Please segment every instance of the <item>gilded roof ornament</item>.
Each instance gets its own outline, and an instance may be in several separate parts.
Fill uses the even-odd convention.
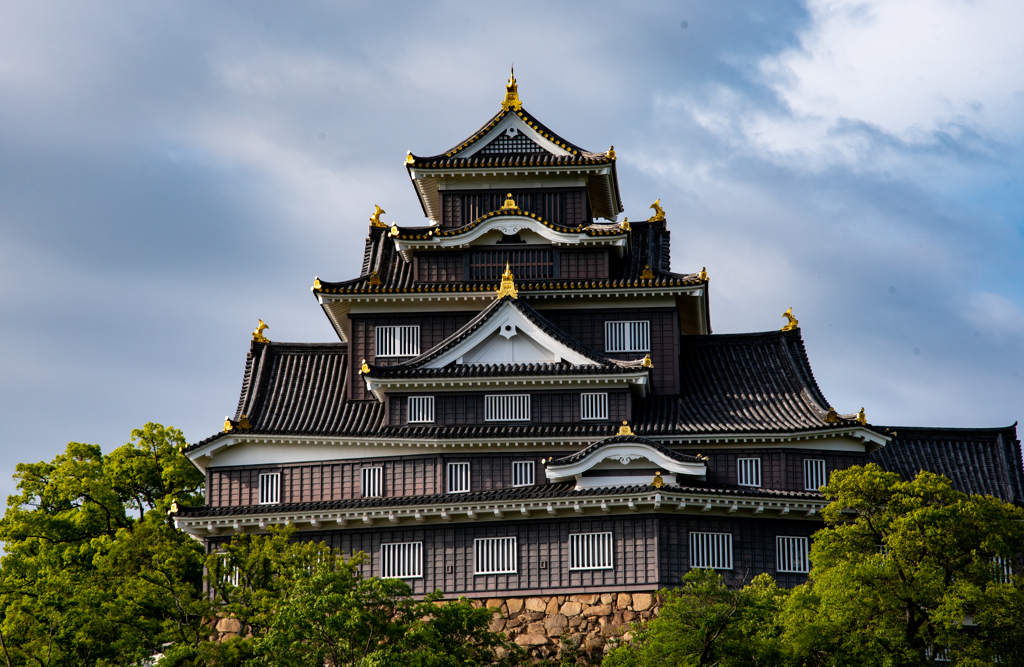
[[[258,325],[257,329],[253,333],[253,341],[261,343],[269,343],[271,342],[268,338],[264,336],[262,332],[270,327],[261,320],[258,320]]]
[[[171,504],[170,509],[168,513],[171,514],[177,514],[179,510],[178,504],[177,503],[175,499]]]
[[[223,430],[225,432],[230,432],[234,427],[228,415],[227,417],[226,415]]]
[[[706,270],[706,267],[702,267],[702,269],[698,276],[701,281],[707,282],[708,280],[708,274]]]
[[[510,296],[514,299],[518,299],[518,291],[514,284],[513,275],[507,262],[505,273],[504,271],[501,282],[495,298],[500,299],[506,296]]]
[[[513,193],[507,193],[507,197],[505,201],[501,206],[500,210],[504,211],[509,210],[519,210],[519,208],[511,194]]]
[[[649,265],[645,265],[645,269],[643,271],[641,275],[641,279],[653,279],[654,275]]]
[[[647,368],[653,368],[653,362],[649,354],[645,356],[642,362],[642,367]]]
[[[400,233],[398,229],[397,224],[393,224],[390,230],[390,235],[393,237],[397,237]]]
[[[514,77],[514,67],[511,71],[510,77],[506,85],[506,92],[504,100],[502,103],[502,109],[507,111],[511,109],[517,111],[521,110],[522,104],[519,98],[517,90],[517,83]]]
[[[666,218],[665,213],[660,204],[660,198],[649,207],[650,208],[655,210],[655,214],[647,220],[651,222],[664,221]]]
[[[654,478],[652,480],[651,485],[656,488],[662,488],[665,484],[660,472],[661,471],[656,471]]]
[[[619,428],[617,435],[634,435],[632,430],[627,421],[623,421],[621,426]]]
[[[836,423],[839,421],[839,417],[835,409],[830,405],[829,410],[824,419],[825,423]]]
[[[378,286],[382,284],[382,282],[378,275],[376,271],[373,271],[368,281],[368,285],[374,286]]]
[[[616,159],[616,156],[613,144],[607,152],[606,151],[606,156],[612,160]]]
[[[317,277],[315,277],[314,283],[311,289],[314,291],[319,291],[322,289],[322,285],[317,275]]]
[[[386,213],[379,205],[375,205],[375,210],[369,219],[371,227],[381,227],[385,228],[388,226],[380,220],[380,216]]]
[[[362,359],[361,366],[358,374],[362,375],[363,374],[369,374],[370,370],[368,365],[365,359]]]
[[[411,151],[411,150],[407,152],[406,163],[407,164],[411,164],[415,163],[415,159]]]
[[[858,422],[863,425],[867,424],[866,414],[863,406],[858,413],[856,418]]]
[[[798,320],[792,315],[792,307],[791,307],[781,316],[788,319],[788,323],[781,328],[781,332],[790,331],[798,328],[799,324]]]
[[[620,228],[624,231],[630,231],[630,225],[628,221],[628,217],[625,217],[623,221],[620,224]]]
[[[239,428],[248,429],[252,428],[250,421],[244,413],[239,420]]]

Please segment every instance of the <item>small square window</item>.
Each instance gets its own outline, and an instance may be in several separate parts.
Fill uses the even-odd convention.
[[[535,482],[535,478],[534,473],[535,469],[535,465],[533,461],[515,461],[513,464],[513,469],[512,486],[532,486]]]
[[[259,504],[276,504],[280,502],[280,473],[269,473],[267,474],[260,474],[259,479]]]
[[[462,493],[470,491],[470,464],[467,462],[459,462],[457,463],[448,463],[447,468],[447,487],[448,493]]]

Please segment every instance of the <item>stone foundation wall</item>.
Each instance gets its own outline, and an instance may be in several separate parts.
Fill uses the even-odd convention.
[[[495,598],[484,601],[472,600],[473,605],[498,609],[491,627],[492,631],[501,632],[536,658],[558,658],[565,649],[573,650],[588,663],[596,664],[611,647],[608,641],[617,638],[629,638],[630,623],[649,620],[658,613],[658,596],[653,593],[616,593],[518,598]]]

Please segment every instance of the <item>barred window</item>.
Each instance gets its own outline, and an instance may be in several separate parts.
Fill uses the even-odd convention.
[[[517,461],[513,463],[513,475],[512,486],[529,486],[534,484],[535,477],[534,473],[535,469],[535,464],[531,461]]]
[[[434,410],[434,396],[414,396],[408,398],[408,423],[431,423],[435,421]]]
[[[474,540],[475,575],[492,574],[505,574],[517,572],[517,546],[515,537],[502,537],[498,538],[479,538]]]
[[[275,504],[280,502],[280,473],[259,474],[259,504]]]
[[[447,468],[447,485],[448,493],[461,493],[470,491],[470,467],[468,462],[458,462],[456,463],[448,463]]]
[[[400,579],[423,578],[423,555],[422,542],[409,542],[407,543],[389,543],[381,544],[380,557],[381,563],[380,574],[381,578],[393,578]]]
[[[817,459],[804,459],[805,490],[811,490],[816,491],[827,483],[825,460]]]
[[[611,531],[600,533],[570,534],[569,554],[570,562],[570,570],[610,569],[613,567],[613,539]]]
[[[232,566],[230,554],[223,553],[218,555],[219,565],[215,579],[217,584],[228,584],[235,587],[239,587],[241,580],[239,566]]]
[[[376,358],[414,356],[420,353],[419,325],[404,325],[400,326],[375,326],[376,342]]]
[[[485,395],[485,421],[529,421],[531,417],[530,412],[530,394],[517,394],[515,395]]]
[[[996,572],[995,578],[998,583],[1007,584],[1012,583],[1013,565],[1010,558],[996,556],[993,560]]]
[[[690,532],[690,568],[720,569],[728,570],[733,568],[732,535],[728,533],[696,532]]]
[[[383,496],[383,482],[382,467],[365,467],[361,469],[361,493],[362,497],[379,497]]]
[[[608,419],[608,393],[581,393],[581,419],[586,420],[604,420]]]
[[[760,487],[761,485],[761,458],[739,458],[737,461],[737,475],[738,485]]]
[[[808,553],[809,543],[807,537],[799,537],[777,536],[777,573],[809,573]]]
[[[607,321],[605,325],[605,352],[650,352],[650,321]]]

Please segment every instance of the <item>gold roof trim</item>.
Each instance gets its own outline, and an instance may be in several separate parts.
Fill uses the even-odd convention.
[[[617,435],[634,435],[632,430],[627,421],[623,421],[621,426],[619,428]]]
[[[799,321],[792,315],[792,306],[781,316],[788,320],[787,324],[783,326],[780,330],[784,332],[789,331],[796,329],[799,325]]]
[[[502,275],[501,283],[496,293],[496,298],[500,299],[506,296],[510,296],[514,299],[518,299],[518,291],[514,284],[513,275],[507,263],[505,272]]]
[[[660,204],[660,197],[648,208],[655,209],[655,214],[647,220],[649,222],[653,222],[664,221],[666,218],[665,213]]]
[[[253,333],[253,341],[261,343],[269,343],[271,342],[268,338],[264,336],[262,332],[270,327],[260,319],[258,322],[258,326]]]
[[[502,109],[506,111],[511,109],[517,111],[522,110],[522,104],[519,98],[517,88],[517,83],[514,76],[514,69],[513,67],[506,85],[506,92],[505,97],[502,103]]]

